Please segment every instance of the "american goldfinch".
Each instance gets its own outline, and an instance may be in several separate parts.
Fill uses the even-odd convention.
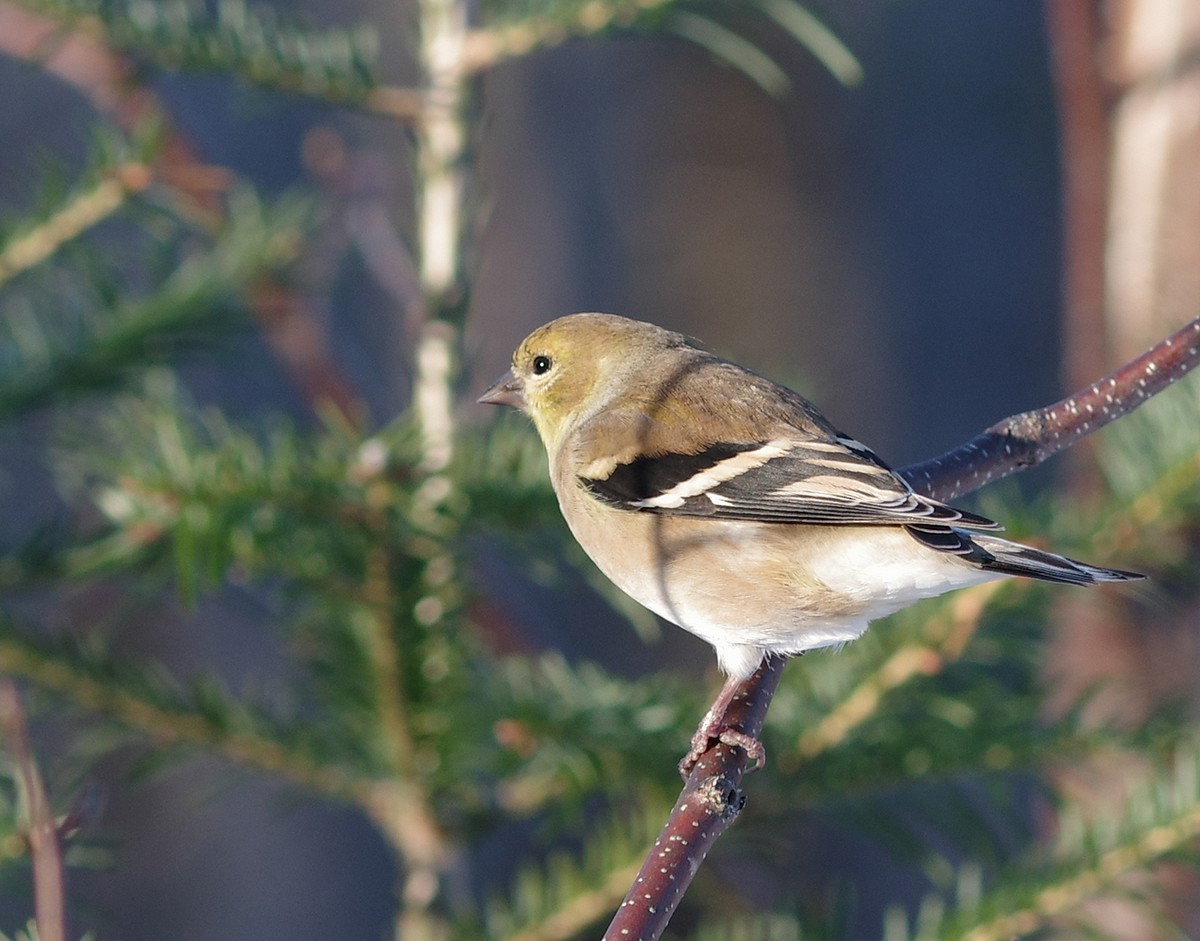
[[[934,595],[998,578],[1020,576],[1078,585],[1140,578],[1134,574],[1094,566],[995,537],[996,522],[920,495],[863,444],[839,432],[802,396],[698,347],[682,335],[652,325],[609,314],[578,313],[552,321],[527,336],[513,356],[511,369],[478,400],[518,408],[531,418],[548,452],[553,488],[570,531],[603,573],[637,602],[710,643],[729,680],[697,732],[684,767],[694,763],[714,739],[743,747],[761,763],[765,755],[758,741],[719,723],[738,683],[750,677],[767,654],[790,655],[850,641],[862,635],[871,621]]]

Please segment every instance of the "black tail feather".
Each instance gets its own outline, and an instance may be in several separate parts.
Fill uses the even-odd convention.
[[[1137,573],[1096,566],[986,534],[968,533],[956,529],[910,526],[906,528],[912,536],[929,548],[958,555],[985,570],[1065,584],[1088,585],[1104,582],[1115,582],[1140,579],[1145,577]]]

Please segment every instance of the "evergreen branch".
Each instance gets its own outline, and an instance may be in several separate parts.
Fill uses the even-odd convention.
[[[623,898],[626,886],[636,877],[642,861],[641,848],[630,852],[629,862],[609,868],[597,879],[588,879],[575,893],[570,893],[534,922],[509,934],[487,934],[505,941],[567,941],[603,917]],[[563,880],[563,866],[559,865],[556,875],[558,882]],[[589,839],[597,838],[593,831]]]
[[[783,913],[760,910],[743,912],[715,919],[708,919],[696,925],[688,935],[688,941],[833,941],[843,936],[822,921],[812,924],[797,914],[791,912]]]
[[[1127,544],[1132,533],[1144,531],[1163,519],[1165,513],[1173,512],[1189,494],[1197,492],[1197,484],[1200,479],[1200,447],[1193,454],[1165,469],[1157,479],[1144,488],[1120,514],[1114,523],[1101,532],[1095,545],[1106,555]],[[1171,524],[1178,524],[1178,520],[1171,520]]]
[[[502,415],[498,420],[484,427],[462,429],[457,442],[452,473],[473,505],[464,523],[480,532],[498,529],[521,530],[548,527],[561,518],[547,479],[545,450],[525,422],[517,423]]]
[[[1002,699],[973,706],[959,696],[938,695],[925,687],[920,692],[934,695],[930,703],[939,711],[973,717],[969,724],[958,728],[949,716],[934,715],[911,700],[899,704],[896,712],[880,717],[878,728],[864,728],[852,747],[825,752],[805,767],[789,755],[772,762],[778,787],[765,811],[768,816],[793,812],[798,805],[851,820],[888,818],[887,826],[895,822],[898,802],[905,801],[904,817],[919,820],[918,844],[927,850],[929,833],[943,833],[939,847],[973,835],[969,828],[957,829],[946,817],[942,788],[932,815],[919,815],[919,797],[935,784],[961,789],[969,803],[979,793],[978,788],[1009,783],[1015,778],[1027,780],[1051,767],[1112,756],[1116,750],[1137,754],[1167,751],[1177,743],[1179,724],[1158,723],[1154,729],[1140,730],[1133,736],[1115,729],[1082,729],[1075,716],[1044,729],[1035,725],[1042,717],[1030,699],[1015,706]],[[929,745],[913,747],[910,742],[921,739]],[[1010,691],[1000,687],[989,694],[1000,695]]]
[[[238,729],[212,715],[199,710],[165,706],[131,691],[118,679],[99,678],[88,667],[48,650],[5,629],[0,639],[0,673],[22,677],[42,689],[63,696],[88,711],[106,715],[162,745],[180,743],[201,747],[245,768],[281,777],[326,797],[365,806],[373,800],[375,783],[350,773],[337,764],[321,762],[304,753],[249,729]]]
[[[104,320],[90,318],[67,340],[47,337],[40,323],[31,319],[9,320],[9,336],[0,338],[0,358],[8,361],[0,385],[0,419],[8,419],[64,400],[117,387],[140,371],[183,353],[212,343],[214,328],[232,326],[234,305],[226,284],[217,281],[177,294],[170,285],[156,297],[122,306]]]
[[[567,11],[527,15],[517,21],[473,30],[467,34],[462,50],[461,69],[468,74],[484,71],[508,59],[524,56],[538,49],[559,45],[570,39],[592,37],[617,28],[628,27],[646,13],[663,10],[677,4],[681,0],[586,0],[567,5]]]
[[[935,675],[961,656],[978,625],[986,606],[1003,582],[990,582],[959,592],[938,615],[927,620],[921,641],[907,644],[896,651],[874,672],[864,677],[858,685],[812,729],[805,731],[797,744],[798,756],[808,760],[836,746],[877,711],[886,695],[915,677]]]
[[[401,653],[395,633],[397,614],[389,552],[389,518],[385,510],[390,495],[385,484],[378,480],[373,486],[374,500],[368,492],[368,501],[376,506],[371,525],[376,534],[375,546],[368,552],[363,591],[369,605],[366,645],[374,703],[378,721],[375,727],[391,771],[388,781],[381,782],[366,808],[398,853],[405,867],[404,909],[400,915],[401,922],[420,924],[422,933],[437,919],[427,910],[453,856],[447,838],[439,826],[432,802],[416,765],[415,748],[410,721],[411,696],[406,695],[401,668]]]
[[[1200,835],[1200,754],[1192,744],[1176,751],[1173,770],[1152,769],[1149,781],[1122,802],[1125,817],[1114,824],[1108,817],[1089,824],[1068,821],[1062,828],[1065,851],[1076,858],[1076,862],[1059,866],[1059,876],[1050,880],[1038,879],[1031,890],[1024,873],[1016,873],[971,907],[921,935],[966,941],[1000,941],[1038,931],[1048,922],[1079,907],[1084,901],[1119,887],[1122,877],[1191,848]],[[1161,782],[1165,777],[1171,781],[1164,787]],[[987,917],[998,910],[1005,914]]]
[[[579,38],[591,38],[617,30],[647,25],[672,32],[710,52],[718,60],[741,72],[770,95],[786,93],[791,83],[785,71],[753,41],[744,38],[721,24],[714,15],[703,11],[710,5],[680,0],[558,0],[552,3],[519,3],[520,10],[501,13],[497,23],[471,31],[464,46],[461,67],[466,74],[481,72],[501,62]],[[862,82],[862,67],[850,50],[815,16],[796,0],[736,0],[716,4],[716,11],[735,15],[757,10],[801,44],[844,85],[853,86]]]
[[[381,85],[377,85],[367,91],[361,100],[348,103],[383,116],[390,117],[398,121],[417,123],[423,116],[427,103],[427,95],[422,89]]]
[[[1094,543],[1101,552],[1110,553],[1129,542],[1134,533],[1167,528],[1180,532],[1180,513],[1193,518],[1200,512],[1200,446],[1178,431],[1190,426],[1200,405],[1200,385],[1192,384],[1161,400],[1154,410],[1140,412],[1133,420],[1115,426],[1098,455],[1108,487],[1123,503],[1100,534],[1101,539]],[[1172,550],[1171,541],[1151,538],[1150,545],[1165,553]]]
[[[203,3],[179,0],[151,4],[134,0],[13,0],[28,11],[51,19],[137,59],[168,70],[197,70],[231,73],[247,83],[265,89],[306,96],[334,104],[362,108],[402,120],[419,118],[425,98],[418,90],[382,86],[376,77],[377,42],[373,33],[365,29],[309,29],[266,8],[251,9],[243,0],[220,0],[211,14]]]
[[[510,934],[493,936],[508,941],[567,941],[598,920],[624,897],[625,888],[638,874],[641,864],[640,848],[625,865],[611,868],[600,880],[590,882],[589,887],[574,893],[558,907],[546,914],[538,921]]]
[[[244,576],[282,575],[301,588],[312,589],[325,598],[366,606],[360,570],[349,561],[337,571],[311,564],[315,553],[341,560],[362,559],[370,537],[361,524],[373,511],[360,487],[353,483],[355,452],[340,436],[330,434],[309,448],[290,430],[277,428],[266,441],[230,427],[212,411],[199,414],[178,389],[170,372],[153,372],[142,386],[98,418],[89,414],[86,427],[73,430],[71,420],[64,422],[64,438],[78,437],[93,469],[87,477],[62,480],[67,500],[91,501],[112,525],[91,539],[59,547],[42,538],[0,560],[0,590],[55,578],[76,579],[137,566],[142,568],[168,548],[174,551],[180,593],[187,599],[197,596],[197,572],[215,578],[235,568]]]
[[[116,213],[131,196],[144,190],[152,181],[148,166],[140,163],[126,163],[105,170],[96,184],[83,192],[72,195],[66,203],[31,229],[10,239],[0,247],[0,286],[18,274],[43,262],[62,246]]]
[[[1035,464],[1131,411],[1200,364],[1200,321],[1199,317],[1172,336],[1095,385],[1045,409],[1014,416],[940,458],[898,471],[920,492],[945,500]],[[715,838],[733,821],[743,799],[738,788],[747,760],[744,750],[717,743],[705,753],[692,771],[660,839],[646,861],[641,874],[605,936],[608,941],[622,941],[631,935],[649,941],[657,940]],[[787,660],[768,656],[755,674],[740,686],[721,724],[757,737]],[[752,716],[754,723],[741,724]]]
[[[679,730],[696,698],[654,676],[636,680],[620,679],[590,664],[574,666],[558,655],[546,654],[533,661],[513,657],[496,666],[492,680],[498,687],[492,698],[503,705],[502,717],[493,722],[491,732],[509,754],[520,759],[516,769],[501,768],[495,789],[497,802],[509,813],[525,817],[545,807],[547,803],[590,794],[612,780],[635,777],[657,754],[679,744]]]
[[[1164,471],[1158,479],[1140,493],[1120,515],[1128,520],[1126,525],[1139,526],[1148,525],[1160,518],[1170,506],[1179,502],[1195,489],[1200,476],[1200,447],[1189,456]],[[1120,545],[1119,539],[1113,538],[1113,545]]]
[[[268,215],[254,202],[242,198],[224,231],[209,252],[186,259],[154,296],[120,304],[104,318],[88,312],[67,340],[49,338],[37,318],[8,318],[6,335],[0,335],[0,419],[42,407],[70,395],[79,395],[113,387],[152,364],[163,362],[184,350],[211,343],[213,329],[231,321],[230,314],[243,306],[233,294],[294,257],[298,238],[293,207]]]
[[[377,533],[378,542],[368,553],[362,592],[368,604],[367,659],[377,716],[377,736],[391,773],[399,777],[414,778],[413,757],[415,751],[409,722],[400,664],[401,652],[397,644],[394,629],[395,613],[388,553],[387,517],[382,515],[380,524],[372,527]]]
[[[245,766],[277,774],[362,807],[402,858],[417,907],[426,906],[452,856],[416,764],[408,701],[401,677],[401,654],[393,632],[402,615],[391,582],[394,569],[389,547],[397,542],[396,508],[408,495],[390,486],[387,468],[362,459],[361,448],[335,434],[309,453],[289,436],[279,434],[268,448],[210,415],[204,423],[179,417],[184,407],[173,388],[159,380],[148,394],[131,400],[101,436],[107,446],[119,439],[125,464],[114,470],[120,482],[102,492],[99,501],[121,529],[90,556],[143,551],[150,542],[174,536],[180,581],[186,594],[195,571],[222,572],[232,557],[245,573],[288,571],[294,552],[304,556],[292,578],[304,584],[303,572],[317,550],[355,574],[339,597],[336,572],[323,567],[315,580],[326,601],[331,594],[351,603],[349,642],[354,648],[353,676],[364,714],[361,724],[374,747],[374,766],[386,769],[378,779],[341,774],[334,763],[325,764],[239,720],[225,707],[193,712],[185,706],[165,706],[122,685],[70,674],[55,685],[54,654],[32,678],[70,695],[82,705],[161,739],[203,746]],[[15,655],[0,642],[0,671]],[[348,522],[335,528],[339,538],[330,537],[330,519]],[[197,557],[205,548],[213,552],[210,558]]]
[[[428,91],[418,129],[420,263],[402,267],[416,273],[416,283],[405,286],[404,294],[414,300],[408,320],[419,327],[414,357],[413,412],[420,443],[419,482],[412,493],[408,519],[427,548],[412,554],[421,566],[418,589],[428,592],[413,611],[427,637],[445,620],[448,607],[442,600],[446,584],[453,581],[455,563],[446,541],[458,527],[446,523],[456,484],[448,471],[453,455],[454,431],[452,383],[457,332],[445,317],[461,298],[465,150],[467,139],[464,114],[465,90],[459,55],[468,19],[464,0],[422,0],[418,7],[421,63],[427,76]],[[370,647],[377,704],[386,728],[398,738],[391,744],[400,780],[408,790],[405,800],[387,808],[380,822],[405,861],[405,872],[397,936],[436,937],[445,931],[440,919],[430,909],[455,854],[437,822],[430,799],[413,768],[413,748],[407,710],[412,701],[401,689],[400,654],[395,631],[396,611],[388,610],[386,617],[378,612]],[[386,552],[373,554],[375,570],[368,580],[378,580],[381,592],[391,593],[391,569]],[[388,544],[387,515],[378,513],[380,545]],[[386,496],[382,481],[373,489]]]
[[[566,941],[577,936],[600,919],[620,901],[626,888],[637,873],[646,840],[652,835],[665,807],[652,801],[628,807],[589,827],[589,838],[578,855],[561,853],[530,868],[522,868],[505,890],[505,902],[495,901],[485,906],[482,929],[471,934],[503,941]]]

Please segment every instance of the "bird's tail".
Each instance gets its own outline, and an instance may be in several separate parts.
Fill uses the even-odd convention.
[[[1142,579],[1142,574],[1096,566],[986,534],[970,533],[970,541],[982,552],[978,555],[972,553],[970,558],[986,570],[1035,578],[1052,582],[1081,585]]]

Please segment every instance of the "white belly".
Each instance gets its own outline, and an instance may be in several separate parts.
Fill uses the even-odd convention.
[[[947,591],[1000,577],[920,544],[898,527],[808,527],[748,522],[719,522],[628,512],[602,506],[589,526],[563,508],[568,524],[587,553],[615,584],[645,607],[714,645],[722,669],[735,677],[749,676],[767,652],[789,655],[820,647],[842,644],[863,635],[870,621]],[[588,539],[587,533],[613,534],[613,516],[618,513],[622,538]]]

